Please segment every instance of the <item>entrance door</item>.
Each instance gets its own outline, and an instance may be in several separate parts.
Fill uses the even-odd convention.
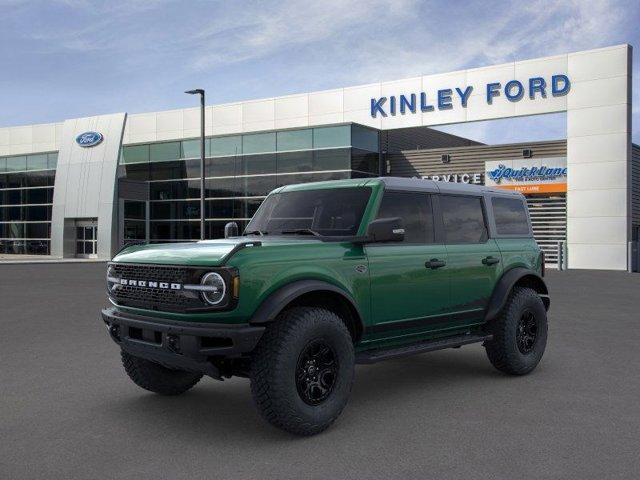
[[[404,242],[370,244],[366,246],[371,282],[371,304],[373,324],[369,330],[374,334],[372,340],[379,338],[411,335],[434,329],[448,321],[447,311],[449,302],[449,277],[445,245],[435,243],[434,219],[431,194],[423,193],[386,191],[384,195],[377,218],[401,217],[405,231]]]
[[[97,220],[83,220],[79,221],[76,221],[76,257],[85,258],[97,258]]]

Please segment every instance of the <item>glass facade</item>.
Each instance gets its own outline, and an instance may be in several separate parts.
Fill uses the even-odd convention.
[[[0,157],[0,254],[49,254],[50,248],[51,216],[55,175],[57,163],[57,152],[28,155]]]
[[[236,221],[242,231],[269,191],[283,185],[328,180],[377,176],[379,166],[378,131],[358,125],[347,124],[335,126],[296,129],[207,138],[205,142],[205,196],[206,238],[222,238],[226,222]],[[200,238],[200,139],[123,146],[119,165],[124,178],[149,182],[149,207],[147,212],[145,203],[125,200],[124,217],[124,240],[143,240],[148,236],[150,242],[196,240]]]

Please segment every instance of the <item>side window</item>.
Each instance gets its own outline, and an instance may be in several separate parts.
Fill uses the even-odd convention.
[[[529,235],[530,231],[525,208],[524,203],[520,198],[514,198],[494,197],[491,201],[496,224],[496,230],[499,235]]]
[[[482,207],[482,201],[480,197],[463,196],[441,195],[440,200],[446,240],[447,244],[482,243],[486,241],[488,237],[487,230]]]
[[[390,192],[389,191],[384,193],[378,214],[378,218],[388,218],[399,217],[402,219],[405,231],[404,243],[434,243],[434,226],[430,195],[418,193]]]

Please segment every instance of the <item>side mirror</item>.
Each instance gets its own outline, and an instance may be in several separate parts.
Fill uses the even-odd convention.
[[[229,222],[225,225],[224,230],[224,237],[227,238],[233,237],[237,237],[238,235],[239,230],[238,225],[236,222]]]
[[[369,223],[367,230],[367,242],[403,242],[405,232],[402,221],[398,216],[393,218],[382,218],[374,220]]]

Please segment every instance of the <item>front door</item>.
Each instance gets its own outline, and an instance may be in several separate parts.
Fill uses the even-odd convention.
[[[452,321],[460,327],[484,322],[484,314],[494,287],[502,271],[501,255],[495,240],[489,239],[485,211],[482,197],[476,196],[441,195],[438,199],[441,211],[447,251],[451,290],[451,307]]]
[[[435,328],[448,321],[447,312],[449,301],[449,278],[446,249],[444,245],[435,243],[434,220],[431,195],[424,193],[386,191],[384,195],[377,218],[401,217],[405,231],[404,242],[369,244],[365,247],[368,258],[371,283],[371,307],[373,324],[370,330],[372,336],[371,340],[405,336],[409,337]]]

